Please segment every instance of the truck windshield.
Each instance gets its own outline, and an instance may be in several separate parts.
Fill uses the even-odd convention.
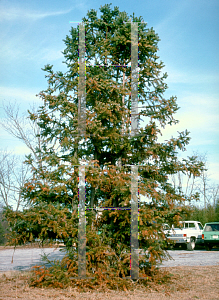
[[[203,230],[203,226],[199,223],[198,222],[199,229],[202,230]]]

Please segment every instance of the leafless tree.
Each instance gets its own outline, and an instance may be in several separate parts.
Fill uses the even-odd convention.
[[[5,206],[13,205],[17,211],[22,204],[21,189],[25,182],[28,176],[29,167],[24,163],[25,157],[20,157],[11,153],[2,150],[0,153],[0,194],[1,200]],[[6,105],[3,104],[3,108],[5,113],[5,118],[0,121],[0,124],[8,133],[22,142],[27,146],[30,151],[35,162],[42,167],[41,162],[40,150],[42,143],[42,137],[40,134],[40,129],[38,125],[30,119],[28,113],[21,115],[19,106],[15,103],[10,103]],[[31,112],[34,113],[36,110],[34,104],[31,108]]]
[[[40,129],[36,122],[31,121],[28,114],[21,115],[19,106],[15,103],[10,103],[6,105],[3,104],[3,108],[6,116],[3,121],[0,121],[0,125],[11,135],[19,140],[25,144],[33,155],[36,161],[40,162],[41,158],[39,152],[36,151],[36,149],[41,149],[42,141],[42,137],[40,134]],[[33,114],[36,110],[34,104],[31,108]]]
[[[193,155],[197,157],[199,161],[203,163],[204,167],[200,175],[196,177],[187,170],[186,172],[178,172],[177,174],[173,175],[172,176],[172,183],[174,187],[174,188],[178,188],[180,190],[188,197],[189,197],[194,193],[199,193],[203,204],[203,203],[206,210],[208,205],[212,205],[216,208],[216,202],[219,195],[219,185],[212,182],[208,168],[207,153],[201,154],[197,152],[194,152]]]
[[[214,183],[211,179],[210,177],[211,175],[208,170],[208,162],[207,155],[206,153],[204,154],[199,154],[200,159],[205,163],[206,169],[202,172],[199,183],[198,188],[199,193],[201,194],[203,198],[205,210],[207,207],[207,205],[213,205],[213,207],[216,207],[216,200],[219,194],[219,185]]]
[[[24,205],[23,199],[21,194],[21,190],[28,176],[28,166],[24,164],[21,158],[11,153],[5,151],[1,151],[0,154],[0,200],[1,204],[7,207],[12,206],[17,210],[19,209],[21,205]]]
[[[177,190],[182,194],[189,198],[196,194],[198,190],[200,183],[200,178],[202,175],[194,163],[198,163],[200,167],[204,172],[205,168],[205,162],[200,159],[202,158],[198,157],[194,152],[193,156],[187,158],[182,160],[187,163],[183,170],[179,171],[171,176],[171,182],[176,190]]]
[[[214,207],[216,208],[217,201],[219,196],[219,184],[215,185],[217,184],[213,184],[211,188],[212,198]]]

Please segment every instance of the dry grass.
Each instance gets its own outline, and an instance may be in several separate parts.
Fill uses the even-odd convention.
[[[175,300],[179,299],[182,300],[203,299],[214,300],[219,299],[219,266],[202,266],[198,267],[180,267],[164,268],[162,269],[167,270],[173,275],[170,283],[160,285],[151,283],[147,288],[141,287],[133,291],[111,291],[103,292],[96,290],[96,291],[81,293],[75,288],[59,289],[43,288],[29,287],[28,283],[29,277],[29,272],[23,272],[9,271],[4,273],[0,273],[0,300],[19,299],[26,299],[24,300],[33,299],[37,300],[40,299],[66,299],[101,300],[107,299],[114,300],[126,300],[130,299],[137,300],[144,299],[157,300],[161,299],[164,300],[168,299]]]

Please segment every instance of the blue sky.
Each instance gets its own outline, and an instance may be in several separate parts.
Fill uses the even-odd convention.
[[[178,131],[188,130],[192,139],[183,156],[191,155],[195,150],[202,154],[207,153],[210,177],[212,182],[219,183],[219,108],[218,100],[219,86],[219,0],[156,0],[112,1],[108,2],[98,1],[83,1],[67,0],[63,1],[45,0],[18,1],[14,0],[8,1],[1,0],[0,5],[0,40],[1,44],[0,53],[0,118],[4,118],[2,103],[15,102],[20,103],[22,110],[26,110],[34,102],[41,105],[41,101],[34,96],[47,87],[47,82],[41,69],[47,64],[53,64],[56,71],[65,70],[61,51],[65,48],[63,40],[69,32],[71,25],[68,21],[80,21],[91,8],[99,11],[100,6],[112,2],[112,7],[118,6],[121,11],[126,11],[129,15],[134,12],[137,17],[142,16],[148,27],[153,27],[160,38],[158,54],[165,65],[164,71],[168,73],[167,83],[169,88],[164,96],[177,96],[180,109],[176,116],[181,122],[177,125],[165,128],[163,140],[176,135]],[[11,150],[19,154],[26,153],[25,146],[11,137],[1,127],[0,132],[1,148]]]

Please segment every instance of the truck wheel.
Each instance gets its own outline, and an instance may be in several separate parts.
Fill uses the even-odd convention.
[[[187,245],[187,250],[192,251],[194,250],[195,246],[195,239],[193,238],[191,238],[189,243]]]
[[[209,251],[212,249],[212,246],[208,244],[205,244],[205,248],[208,252]]]

